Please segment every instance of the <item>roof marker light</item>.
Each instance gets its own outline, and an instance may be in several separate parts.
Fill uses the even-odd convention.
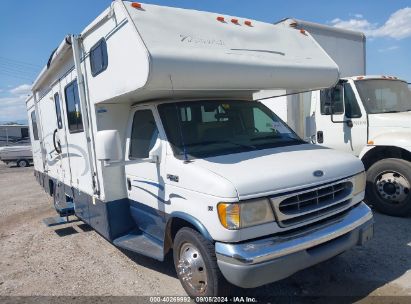
[[[133,2],[132,4],[131,2],[131,5],[133,8],[140,9],[142,8],[142,5],[141,4],[137,2]]]
[[[252,26],[252,22],[248,20],[244,22],[244,24],[251,27]]]
[[[304,35],[307,35],[306,30],[302,29],[300,29],[300,33]]]
[[[234,24],[239,24],[239,23],[238,19],[231,19],[231,22]]]
[[[364,76],[361,76],[357,77],[357,80],[360,80],[364,79]]]
[[[216,19],[221,22],[225,22],[225,18],[221,16],[218,16]]]

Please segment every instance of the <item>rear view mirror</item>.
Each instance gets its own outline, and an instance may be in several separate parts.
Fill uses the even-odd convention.
[[[118,130],[104,130],[97,132],[96,145],[96,156],[98,160],[103,161],[117,162],[122,160],[123,156],[120,138]]]

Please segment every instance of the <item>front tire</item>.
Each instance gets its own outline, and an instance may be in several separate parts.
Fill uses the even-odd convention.
[[[195,230],[185,227],[178,231],[174,239],[173,250],[174,263],[177,275],[184,289],[191,298],[200,297],[218,296],[225,295],[228,291],[228,284],[218,268],[214,245]]]
[[[402,217],[407,216],[411,214],[411,162],[400,159],[389,158],[379,161],[372,165],[367,171],[367,176],[366,199],[368,203],[374,206],[377,211],[388,215]]]

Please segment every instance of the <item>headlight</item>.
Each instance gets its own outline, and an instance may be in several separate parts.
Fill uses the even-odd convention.
[[[354,196],[361,193],[361,192],[365,191],[366,183],[366,174],[365,172],[361,172],[353,177],[352,179],[353,185],[353,194]]]
[[[218,206],[218,213],[221,224],[226,228],[232,230],[249,227],[274,221],[274,215],[268,199],[258,199],[256,200],[252,200],[239,203],[220,203]]]

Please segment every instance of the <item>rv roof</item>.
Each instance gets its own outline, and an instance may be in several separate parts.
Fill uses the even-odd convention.
[[[128,21],[135,28],[138,39],[123,39],[117,47],[120,52],[109,52],[109,56],[122,56],[121,50],[133,43],[145,49],[134,56],[133,60],[139,60],[138,69],[133,71],[141,81],[135,81],[135,86],[129,90],[129,97],[137,101],[173,96],[185,98],[207,96],[229,97],[238,96],[247,96],[256,91],[267,89],[305,90],[329,87],[335,84],[339,77],[338,66],[307,32],[298,30],[284,24],[275,25],[248,19],[206,12],[145,4],[136,5],[130,2],[118,0],[112,4],[112,9],[107,9],[82,32],[82,37],[87,37],[86,33],[94,31],[109,18],[116,18],[112,12],[125,8]],[[62,61],[60,57],[71,55],[70,44],[66,38],[51,57],[48,64],[38,77],[33,86],[33,90],[44,86],[51,81],[55,68]],[[99,102],[104,102],[109,96],[99,96]],[[119,77],[118,73],[109,77]]]

